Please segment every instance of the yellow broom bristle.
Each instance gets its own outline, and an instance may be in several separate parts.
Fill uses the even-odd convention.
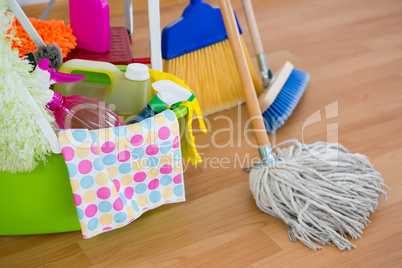
[[[237,106],[238,102],[244,102],[244,94],[243,89],[236,66],[236,65],[229,41],[227,39],[223,41],[169,60],[164,60],[164,71],[172,74],[183,80],[194,92],[199,102],[203,115],[207,115]],[[257,94],[262,88],[243,39],[242,40],[243,46]]]

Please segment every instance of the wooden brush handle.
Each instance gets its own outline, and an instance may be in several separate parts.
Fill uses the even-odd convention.
[[[260,54],[265,52],[264,51],[257,24],[255,16],[251,2],[251,0],[242,0],[244,12],[245,12],[248,28],[249,28],[252,41],[254,49],[256,54]]]
[[[219,4],[222,14],[229,41],[233,52],[237,67],[244,90],[246,102],[249,114],[252,120],[252,124],[259,147],[264,147],[270,144],[263,120],[257,97],[249,68],[248,67],[237,26],[233,10],[231,5],[230,0],[219,0]]]

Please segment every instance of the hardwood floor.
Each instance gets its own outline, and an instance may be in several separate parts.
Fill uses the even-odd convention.
[[[240,163],[247,156],[251,159],[258,156],[257,150],[247,145],[246,138],[254,139],[251,133],[244,135],[243,128],[248,116],[245,106],[206,117],[211,126],[209,134],[195,133],[197,144],[206,146],[199,149],[205,162],[198,167],[187,167],[184,176],[187,202],[166,205],[146,213],[126,227],[84,240],[80,232],[25,236],[0,236],[0,267],[267,267],[402,267],[402,137],[402,0],[339,0],[286,0],[282,1],[264,0],[252,0],[269,65],[272,70],[278,70],[287,59],[299,69],[310,73],[311,79],[307,90],[290,118],[271,140],[274,144],[289,139],[297,139],[305,143],[312,143],[316,141],[339,142],[353,152],[367,155],[377,170],[382,173],[385,182],[391,189],[387,194],[388,199],[380,198],[378,207],[361,238],[353,241],[358,248],[342,252],[332,246],[324,246],[322,250],[313,251],[299,242],[289,242],[286,225],[281,221],[261,212],[257,207],[248,186],[248,174],[241,170]],[[134,1],[134,30],[132,49],[135,58],[149,56],[147,10],[146,1]],[[188,1],[183,0],[161,0],[161,27],[180,16]],[[124,26],[123,1],[110,0],[112,26]],[[47,19],[61,19],[68,23],[68,0],[56,2]],[[232,0],[244,32],[243,36],[252,55],[253,51],[240,0]],[[44,9],[44,5],[23,7],[28,16],[38,18]],[[224,145],[231,141],[229,131],[215,132],[226,128],[233,128],[233,144],[221,150],[212,144]],[[318,122],[307,124],[309,117],[315,113],[322,117]],[[229,164],[219,166],[215,161],[228,158]],[[222,115],[234,119],[232,126]],[[218,1],[206,1],[216,6]]]

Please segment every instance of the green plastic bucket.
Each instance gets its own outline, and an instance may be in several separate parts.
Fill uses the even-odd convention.
[[[20,235],[54,233],[82,230],[81,229],[77,214],[67,169],[65,162],[62,155],[52,154],[46,157],[47,163],[40,163],[31,173],[12,173],[4,171],[0,171],[0,203],[2,204],[0,210],[0,235]],[[184,106],[180,106],[173,110],[178,118],[186,115],[188,109]]]

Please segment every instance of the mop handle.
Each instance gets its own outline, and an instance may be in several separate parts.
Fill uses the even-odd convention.
[[[252,120],[252,125],[257,140],[257,144],[261,147],[265,147],[270,144],[263,120],[261,111],[249,69],[247,63],[237,26],[233,10],[231,5],[230,0],[219,0],[219,5],[221,10],[229,40],[240,76],[240,79],[243,87],[249,114]]]
[[[248,27],[250,31],[250,35],[252,39],[252,43],[256,54],[260,54],[265,52],[264,51],[256,20],[255,16],[251,2],[251,0],[242,0],[244,12],[245,12]]]
[[[42,39],[39,35],[36,30],[33,26],[28,18],[19,5],[16,0],[7,0],[8,5],[23,27],[24,29],[37,47],[37,48],[44,47],[46,46]]]

